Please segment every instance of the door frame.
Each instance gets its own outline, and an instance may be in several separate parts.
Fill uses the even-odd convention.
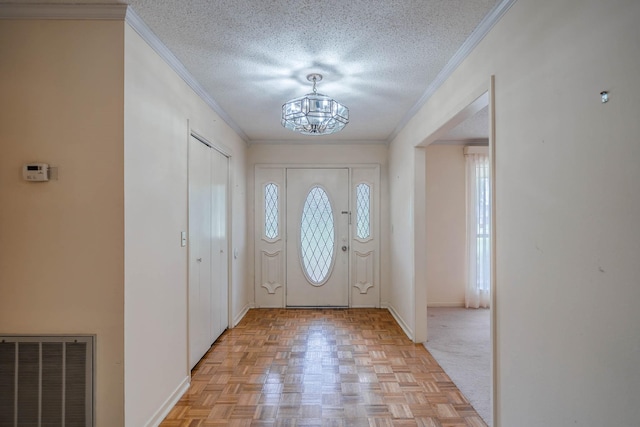
[[[491,273],[490,282],[490,313],[491,385],[491,404],[492,416],[494,425],[499,425],[498,412],[500,393],[498,380],[499,376],[497,358],[499,344],[497,340],[498,317],[497,312],[497,293],[499,286],[497,282],[496,237],[497,198],[496,183],[496,145],[495,112],[495,76],[491,75],[487,84],[483,84],[466,94],[466,102],[458,108],[454,109],[442,125],[418,144],[414,148],[414,270],[414,300],[415,330],[413,342],[427,342],[427,292],[426,267],[424,261],[426,254],[426,160],[425,147],[437,140],[451,129],[487,105],[489,112],[488,132],[490,173],[491,181],[491,233],[490,256]]]
[[[188,213],[190,204],[189,195],[189,182],[188,177],[189,167],[191,163],[189,145],[191,136],[197,140],[215,150],[227,158],[227,183],[225,228],[227,236],[227,246],[226,250],[227,256],[227,329],[231,329],[235,325],[233,324],[232,305],[233,300],[232,291],[233,276],[232,265],[232,226],[231,222],[232,208],[231,204],[232,202],[231,191],[233,183],[232,179],[233,175],[232,170],[232,158],[231,151],[224,145],[205,137],[199,132],[192,128],[189,120],[187,120],[187,142],[186,146],[187,154],[187,184],[186,188],[187,200],[186,208],[187,212],[187,262],[186,281],[187,285],[185,289],[186,293],[186,304],[187,308],[186,315],[186,355],[187,371],[191,377],[190,356],[190,342],[189,319],[190,312],[189,301],[189,285],[190,281],[189,272],[189,262],[191,255],[189,241],[189,217]]]
[[[353,197],[351,190],[353,186],[353,169],[373,169],[376,179],[375,195],[371,209],[376,214],[377,235],[375,251],[376,255],[376,261],[373,267],[373,273],[377,295],[375,297],[375,305],[353,305],[353,287],[351,282],[354,274],[354,267],[352,258],[351,245],[353,238],[353,227],[349,224],[349,243],[350,247],[348,273],[349,286],[348,299],[348,307],[382,307],[382,291],[381,262],[382,258],[380,253],[382,245],[382,209],[380,201],[382,194],[382,178],[380,174],[382,166],[378,163],[254,163],[253,188],[253,198],[252,203],[254,207],[253,227],[254,279],[254,307],[286,308],[286,296],[283,291],[281,298],[277,301],[277,305],[259,304],[257,295],[260,286],[259,282],[258,263],[260,259],[260,249],[257,243],[261,238],[261,231],[258,220],[260,213],[257,207],[258,199],[261,189],[256,187],[257,170],[282,170],[284,177],[284,181],[286,185],[286,169],[349,169],[349,206],[352,213],[352,221],[356,221]],[[286,187],[284,192],[282,221],[285,227],[287,223],[286,212]],[[286,261],[282,273],[286,275]],[[286,280],[284,280],[283,287],[286,292]]]

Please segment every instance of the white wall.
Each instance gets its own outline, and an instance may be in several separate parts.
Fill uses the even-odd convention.
[[[96,376],[96,426],[144,426],[187,378],[186,249],[180,247],[180,231],[187,230],[187,146],[189,126],[231,154],[232,216],[232,247],[238,249],[239,258],[231,263],[233,316],[238,318],[251,303],[251,287],[246,278],[246,145],[123,21],[17,20],[1,22],[0,37],[2,111],[0,115],[0,139],[4,153],[0,157],[0,332],[18,334],[80,333],[97,335]],[[58,179],[45,183],[25,183],[21,177],[21,164],[30,161],[47,161],[58,168]]]
[[[239,258],[232,260],[232,318],[239,317],[250,302],[250,285],[246,278],[246,145],[186,84],[149,46],[128,24],[125,29],[125,312],[125,362],[126,426],[142,426],[155,419],[167,399],[171,398],[189,378],[187,355],[187,247],[180,247],[180,233],[188,228],[187,169],[188,136],[191,129],[230,155],[232,212],[232,247],[238,249]]]
[[[249,147],[248,154],[247,185],[247,200],[250,206],[254,206],[254,172],[256,164],[334,165],[339,164],[380,164],[381,186],[380,194],[381,204],[381,244],[380,248],[381,270],[381,301],[384,307],[388,302],[391,285],[389,280],[390,272],[388,255],[389,251],[388,240],[389,242],[388,197],[387,146],[379,144],[331,144],[327,145],[315,144],[254,144]],[[248,263],[251,284],[254,280],[254,262],[253,258],[254,250],[253,237],[251,237],[248,252],[252,257]],[[249,221],[247,232],[249,236],[254,236],[254,223]]]
[[[124,421],[124,297],[123,293],[124,255],[123,93],[123,23],[114,21],[73,21],[1,20],[0,28],[0,147],[0,333],[23,334],[96,334],[96,418],[98,427],[121,426]],[[43,183],[30,183],[22,180],[21,164],[31,161],[47,162],[58,168],[58,179]]]
[[[414,269],[415,261],[413,257],[414,252],[414,194],[415,150],[412,145],[399,143],[402,132],[389,147],[389,170],[390,250],[390,280],[391,286],[388,293],[388,306],[394,315],[404,327],[410,338],[414,339],[415,325],[415,305]],[[420,222],[425,220],[421,217]]]
[[[640,415],[637,399],[640,394],[640,313],[636,306],[640,298],[640,228],[636,219],[640,218],[640,166],[639,84],[640,62],[636,47],[640,44],[640,2],[625,0],[555,1],[519,0],[394,140],[390,148],[391,197],[413,185],[400,166],[411,165],[413,148],[488,87],[490,75],[495,74],[496,178],[496,310],[497,413],[494,421],[497,427],[636,425]],[[396,198],[402,205],[392,206],[391,219],[398,235],[410,235],[413,227],[402,225],[403,212],[412,201]],[[394,270],[391,278],[406,287],[411,273]],[[610,90],[611,100],[606,104],[599,103],[601,90]],[[397,256],[400,241],[392,238],[392,262]]]
[[[465,296],[465,272],[466,228],[465,171],[464,145],[438,145],[432,144],[426,148],[426,248],[427,306],[432,307],[457,307],[464,306]]]

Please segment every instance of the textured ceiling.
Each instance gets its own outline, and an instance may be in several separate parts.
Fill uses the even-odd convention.
[[[488,141],[489,133],[489,120],[488,107],[484,107],[474,115],[470,117],[453,128],[436,143],[442,144],[463,144],[475,142],[484,142],[484,139]]]
[[[32,3],[127,3],[181,62],[250,142],[299,140],[304,139],[386,142],[410,116],[432,82],[480,22],[494,7],[499,0],[224,0],[117,0],[79,1],[37,0]],[[312,91],[306,75],[312,72],[323,73],[324,79],[318,86],[318,91],[335,98],[350,108],[350,122],[341,133],[329,136],[302,136],[282,128],[280,121],[281,106],[285,101]]]

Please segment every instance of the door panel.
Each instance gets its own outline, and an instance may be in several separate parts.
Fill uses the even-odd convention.
[[[352,184],[351,191],[352,214],[351,235],[351,307],[380,307],[379,263],[380,254],[379,197],[379,166],[374,166],[361,166],[352,169],[351,180]]]
[[[189,144],[189,255],[189,333],[190,367],[194,366],[208,350],[211,344],[212,328],[210,317],[212,310],[212,264],[211,241],[212,236],[211,185],[211,175],[210,148],[196,139],[192,137]]]
[[[348,281],[349,267],[349,184],[349,169],[287,169],[287,238],[286,249],[287,255],[286,306],[340,306],[345,307],[349,305]]]
[[[221,153],[192,136],[189,143],[189,303],[189,361],[192,369],[216,340],[228,326],[228,268],[229,264],[227,215],[228,195],[228,158]]]
[[[268,168],[256,167],[255,174],[255,184],[254,217],[255,229],[254,237],[255,245],[254,260],[255,276],[254,287],[256,307],[285,307],[286,259],[285,239],[286,234],[285,193],[285,168]]]
[[[228,326],[228,263],[229,259],[228,248],[227,215],[228,185],[228,158],[221,153],[214,149],[210,149],[212,158],[212,269],[213,273],[212,278],[214,284],[213,307],[212,315],[213,333],[211,342],[215,341]]]

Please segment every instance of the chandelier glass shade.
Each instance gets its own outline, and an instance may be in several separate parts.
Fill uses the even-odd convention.
[[[309,74],[306,79],[313,82],[313,92],[298,98],[287,101],[282,107],[282,117],[281,124],[286,128],[307,135],[326,135],[338,132],[344,128],[349,121],[349,109],[335,100],[323,94],[317,93],[316,83],[322,79],[322,75],[318,74]]]

